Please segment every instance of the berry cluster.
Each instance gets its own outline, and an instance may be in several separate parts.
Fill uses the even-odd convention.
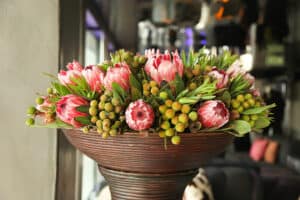
[[[191,111],[191,109],[190,105],[186,104],[182,104],[176,101],[172,101],[171,99],[166,99],[163,104],[159,106],[159,112],[161,113],[163,121],[162,122],[160,126],[161,130],[159,133],[160,138],[161,137],[171,137],[171,142],[174,144],[179,144],[180,142],[180,136],[177,135],[177,132],[180,133],[184,132],[185,130],[189,125],[189,121],[190,121],[194,122],[198,120],[198,117],[196,112],[195,111]],[[161,91],[160,96],[160,97],[164,97],[166,95],[162,92]]]
[[[143,95],[147,97],[151,95],[156,96],[157,96],[159,92],[159,88],[158,84],[154,81],[153,80],[151,81],[143,80]]]
[[[244,111],[250,108],[259,107],[262,105],[262,100],[259,98],[255,98],[252,94],[248,93],[244,94],[243,96],[243,94],[237,95],[236,98],[231,100],[231,106],[233,110],[231,112],[234,117],[233,118],[237,119],[239,118],[248,122],[251,126],[252,127],[254,127],[256,119],[257,121],[258,119],[258,115],[254,114],[252,115],[248,115],[242,114]]]
[[[123,109],[118,99],[113,97],[112,92],[107,91],[99,97],[99,102],[96,100],[92,100],[90,103],[89,113],[91,117],[90,121],[97,127],[97,132],[102,135],[103,138],[107,138],[109,136],[116,136],[118,132],[118,130],[121,124],[125,119],[124,112],[123,114]],[[89,128],[84,126],[83,130],[84,132],[88,132]]]

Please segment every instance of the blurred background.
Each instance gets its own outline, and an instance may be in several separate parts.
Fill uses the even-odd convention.
[[[0,199],[7,200],[25,199],[88,200],[99,199],[99,195],[106,184],[103,178],[98,172],[97,166],[92,160],[75,150],[59,131],[42,129],[30,129],[24,126],[25,110],[32,102],[36,91],[42,92],[49,80],[41,75],[42,72],[55,73],[69,62],[75,59],[86,65],[100,63],[117,49],[123,48],[143,54],[145,49],[152,48],[185,51],[192,49],[196,51],[204,47],[211,53],[218,54],[228,50],[241,56],[244,68],[256,76],[257,86],[267,102],[275,102],[278,106],[273,110],[275,121],[259,136],[277,141],[281,145],[274,165],[268,166],[242,160],[241,154],[249,151],[257,135],[251,134],[247,137],[238,139],[225,155],[220,156],[221,161],[216,161],[229,176],[225,166],[236,167],[246,177],[253,172],[256,176],[240,181],[249,184],[241,186],[241,194],[255,193],[249,199],[293,199],[300,195],[300,144],[298,140],[300,135],[300,2],[296,0],[43,0],[0,0],[0,89],[1,93],[0,108],[2,113],[0,123],[2,129],[0,143],[1,161],[0,176],[3,180],[0,184]],[[213,163],[208,168],[211,177],[215,177],[214,168],[217,164]],[[228,190],[225,196],[232,200],[239,199],[239,195],[233,197]],[[238,172],[231,170],[230,178]],[[277,187],[274,194],[270,191]],[[233,183],[238,180],[230,179]],[[259,184],[253,184],[257,180]]]

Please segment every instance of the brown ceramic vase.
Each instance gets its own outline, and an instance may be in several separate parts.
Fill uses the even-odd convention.
[[[68,139],[75,147],[98,163],[99,169],[109,184],[113,200],[178,200],[182,199],[182,194],[186,185],[196,174],[198,169],[205,161],[223,151],[232,141],[233,137],[226,133],[193,133],[181,134],[181,144],[176,146],[168,143],[166,150],[164,147],[163,140],[156,134],[150,134],[146,136],[142,136],[135,133],[125,133],[121,135],[104,139],[94,131],[84,135],[80,130],[64,130],[64,133]]]

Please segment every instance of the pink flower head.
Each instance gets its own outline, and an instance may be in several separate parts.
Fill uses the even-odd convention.
[[[126,110],[125,114],[126,122],[130,128],[134,130],[139,131],[147,129],[151,127],[154,121],[154,112],[151,106],[140,99],[134,102],[130,103]]]
[[[145,65],[145,70],[148,75],[155,81],[159,84],[164,80],[168,82],[173,81],[175,78],[176,73],[178,73],[181,77],[183,74],[183,64],[181,59],[177,51],[173,52],[172,53],[172,59],[170,53],[166,50],[164,54],[161,54],[159,50],[155,51],[154,49],[150,50],[145,50],[145,55],[148,59]]]
[[[58,75],[58,78],[61,84],[66,85],[70,85],[68,84],[75,85],[75,83],[70,79],[75,78],[83,77],[82,76],[81,72],[82,70],[82,66],[76,61],[71,62],[73,63],[68,63],[67,68],[68,69],[67,71],[63,70],[60,71]]]
[[[245,73],[247,74],[244,74],[243,78],[252,86],[254,85],[255,79],[250,73]]]
[[[251,92],[253,95],[253,96],[258,97],[262,96],[261,95],[260,91],[257,89],[252,89]]]
[[[78,128],[83,126],[84,125],[74,119],[77,117],[85,117],[89,115],[87,114],[76,110],[77,107],[85,105],[89,105],[89,102],[83,98],[82,97],[71,94],[64,96],[56,103],[56,113],[58,118],[64,122],[70,124],[75,127]]]
[[[217,80],[217,84],[216,85],[218,89],[225,88],[227,86],[229,79],[229,77],[227,73],[223,70],[218,70],[215,68],[214,67],[212,71],[208,73],[208,75],[216,79]]]
[[[228,110],[223,102],[219,100],[210,100],[205,102],[199,107],[198,112],[198,117],[200,122],[204,128],[219,128],[226,124],[229,120],[230,115]]]
[[[91,90],[94,91],[99,92],[101,91],[101,87],[103,82],[104,74],[100,68],[96,66],[92,65],[88,66],[86,66],[82,72],[83,77],[84,77],[89,85]]]
[[[128,90],[130,86],[129,79],[131,72],[129,66],[125,63],[118,63],[113,67],[109,67],[105,76],[104,79],[103,83],[106,89],[111,90],[112,90],[112,83],[114,82],[119,84],[123,89]]]
[[[238,60],[236,60],[233,64],[232,63],[228,69],[227,69],[226,73],[232,78],[234,78],[239,75],[243,75],[247,72],[245,70],[241,68],[242,63]]]

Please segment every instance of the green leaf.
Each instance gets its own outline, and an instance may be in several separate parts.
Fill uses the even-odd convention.
[[[238,133],[238,135],[242,136],[250,132],[251,131],[251,127],[249,123],[243,120],[235,120],[231,122],[230,126],[234,131]]]
[[[269,118],[268,117],[260,116],[259,116],[257,120],[255,122],[254,126],[256,129],[260,129],[268,127],[271,123]]]
[[[142,88],[141,83],[137,80],[133,74],[130,74],[129,80],[130,82],[131,90],[132,100],[136,100],[142,98],[142,92],[141,94]]]
[[[184,50],[182,50],[181,53],[181,57],[184,67],[188,67],[190,66],[187,66],[186,59],[186,55]]]
[[[62,128],[69,129],[73,128],[72,126],[58,119],[57,118],[55,122],[43,125],[42,125],[35,124],[31,126],[29,127],[40,128]]]
[[[180,98],[185,96],[189,91],[190,90],[186,89],[182,91],[177,95],[176,100],[180,99]]]
[[[71,93],[69,89],[65,86],[57,82],[52,82],[52,86],[53,86],[60,96],[64,96]]]
[[[81,123],[82,124],[86,125],[90,125],[91,123],[90,119],[87,117],[75,117],[75,120]]]
[[[276,104],[274,103],[266,106],[251,108],[246,110],[241,114],[250,115],[255,114],[259,114],[271,108],[277,107],[276,106]]]
[[[230,106],[231,98],[231,96],[229,92],[228,91],[224,91],[224,92],[220,98],[220,100],[222,100],[226,105],[228,108]]]
[[[76,109],[77,111],[85,113],[89,113],[89,106],[78,106]]]
[[[118,83],[114,82],[112,84],[112,89],[114,97],[118,98],[121,102],[122,103],[124,103],[126,98],[126,92]]]
[[[178,94],[185,89],[184,82],[182,78],[180,77],[178,73],[176,73],[176,76],[174,82],[176,93],[177,94]]]

